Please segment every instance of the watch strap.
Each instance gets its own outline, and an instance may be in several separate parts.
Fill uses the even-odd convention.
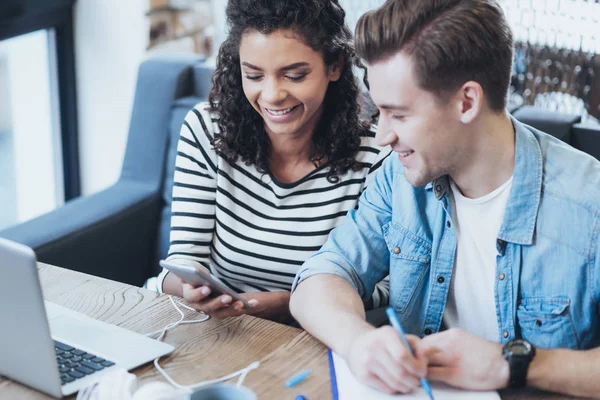
[[[531,359],[528,357],[513,356],[508,358],[509,365],[510,371],[509,384],[509,388],[525,388],[527,381],[527,374],[529,366]]]
[[[503,352],[504,358],[508,361],[510,374],[508,388],[524,388],[527,384],[527,377],[530,364],[534,357],[535,357],[536,351],[535,347],[528,341],[521,339],[514,339],[504,345]],[[514,346],[525,346],[529,350],[525,353],[520,352],[518,353],[514,353]]]

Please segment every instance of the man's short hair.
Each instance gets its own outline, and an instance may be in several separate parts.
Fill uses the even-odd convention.
[[[387,0],[381,7],[362,16],[357,23],[355,39],[357,52],[368,64],[387,59],[402,50],[411,56],[419,86],[442,97],[455,91],[468,81],[476,81],[481,85],[490,108],[495,111],[503,111],[506,106],[508,88],[511,74],[513,57],[513,41],[512,34],[501,8],[495,0]]]

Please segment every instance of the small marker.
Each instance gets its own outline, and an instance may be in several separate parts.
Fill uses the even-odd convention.
[[[298,373],[290,378],[285,382],[285,387],[290,388],[300,383],[305,380],[312,371],[310,368],[309,370],[305,370]]]

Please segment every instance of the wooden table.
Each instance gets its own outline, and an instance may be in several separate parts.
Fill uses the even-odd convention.
[[[259,399],[294,399],[297,394],[304,394],[308,400],[331,399],[328,361],[325,347],[304,331],[261,319],[247,316],[223,320],[212,319],[200,324],[181,325],[167,333],[165,341],[176,347],[175,353],[161,359],[160,365],[180,384],[190,384],[204,380],[217,378],[243,368],[257,360],[261,362],[260,367],[248,374],[244,384],[256,392]],[[123,327],[142,334],[160,329],[179,318],[167,296],[160,296],[154,292],[124,284],[40,263],[39,270],[45,299],[103,321]],[[50,397],[11,381],[0,377],[0,399],[47,399]],[[511,400],[532,399],[566,399],[570,397],[530,392],[502,392],[502,398]],[[164,380],[151,363],[134,371],[142,383],[153,380]],[[310,368],[313,372],[308,379],[292,389],[285,389],[284,381],[299,371]],[[193,312],[186,312],[186,319],[198,318]]]

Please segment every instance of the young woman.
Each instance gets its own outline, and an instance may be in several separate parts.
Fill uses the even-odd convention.
[[[230,0],[226,10],[230,32],[219,51],[209,103],[197,105],[186,117],[179,141],[173,194],[171,240],[168,261],[207,269],[215,278],[247,299],[252,307],[247,309],[227,295],[211,296],[209,287],[192,288],[164,269],[158,278],[159,290],[184,297],[198,309],[217,318],[247,314],[282,321],[290,318],[288,303],[295,274],[304,261],[325,242],[330,231],[341,223],[347,212],[357,206],[358,198],[390,150],[375,146],[373,127],[359,119],[358,84],[352,68],[359,65],[345,21],[345,13],[336,0]],[[374,292],[371,307],[387,303],[387,286],[382,282]]]

